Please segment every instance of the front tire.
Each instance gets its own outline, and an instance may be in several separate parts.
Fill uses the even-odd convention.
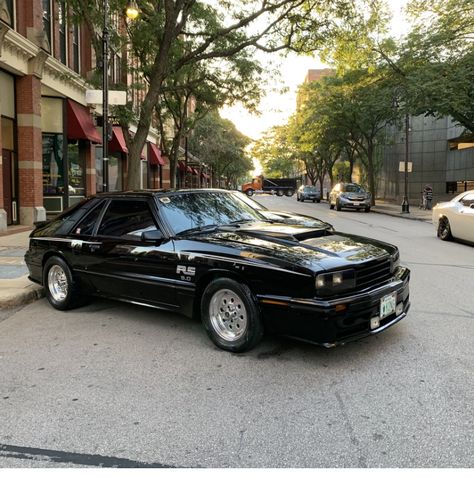
[[[341,211],[342,208],[338,199],[336,202],[336,209],[337,211]]]
[[[253,189],[252,189],[248,189],[246,192],[247,196],[251,197],[252,195],[253,197],[254,191]]]
[[[201,320],[211,340],[219,347],[228,351],[237,353],[246,351],[256,346],[263,336],[263,325],[257,303],[248,286],[228,278],[219,278],[212,281],[206,288],[201,299]]]
[[[46,261],[43,271],[43,283],[46,297],[52,306],[59,310],[67,310],[77,307],[83,303],[84,297],[79,293],[77,284],[68,265],[61,257],[53,256]]]
[[[444,241],[448,241],[452,239],[453,238],[450,226],[449,220],[445,217],[444,217],[439,220],[437,235],[440,239]]]

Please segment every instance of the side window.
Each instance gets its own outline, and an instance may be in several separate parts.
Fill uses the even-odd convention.
[[[469,193],[462,198],[461,203],[466,207],[470,207],[472,203],[473,205],[474,203],[474,194]]]
[[[77,224],[71,234],[78,235],[83,235],[88,236],[92,235],[92,234],[106,203],[104,200],[100,205],[96,207],[91,211]]]
[[[142,232],[157,229],[157,227],[154,220],[148,203],[143,200],[112,200],[107,210],[104,215],[97,234],[100,236],[106,236],[136,238],[140,238]]]

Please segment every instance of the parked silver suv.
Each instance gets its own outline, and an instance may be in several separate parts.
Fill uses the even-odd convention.
[[[363,209],[367,212],[369,212],[371,207],[371,195],[361,186],[355,183],[337,183],[331,191],[329,195],[329,203],[330,209],[334,209],[335,206],[339,212],[342,208]]]

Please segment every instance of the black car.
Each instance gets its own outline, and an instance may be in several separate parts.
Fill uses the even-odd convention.
[[[233,352],[248,350],[257,344],[265,331],[294,337],[329,347],[382,331],[404,318],[409,308],[409,270],[399,265],[399,252],[395,246],[370,239],[331,231],[326,227],[309,227],[271,222],[230,192],[219,190],[183,190],[106,193],[89,198],[49,222],[39,224],[30,237],[30,245],[25,257],[31,280],[44,285],[47,299],[56,309],[65,310],[81,305],[88,296],[96,295],[179,312],[200,317],[210,337],[217,346]]]
[[[296,196],[297,201],[303,202],[307,200],[311,200],[311,201],[320,203],[321,199],[321,193],[319,189],[314,186],[302,185],[297,191],[297,198]]]

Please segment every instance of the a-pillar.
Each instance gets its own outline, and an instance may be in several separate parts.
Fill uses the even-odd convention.
[[[20,224],[31,225],[36,221],[46,220],[46,214],[43,204],[42,149],[41,106],[41,80],[34,74],[16,78],[17,136],[19,167],[19,184]]]

